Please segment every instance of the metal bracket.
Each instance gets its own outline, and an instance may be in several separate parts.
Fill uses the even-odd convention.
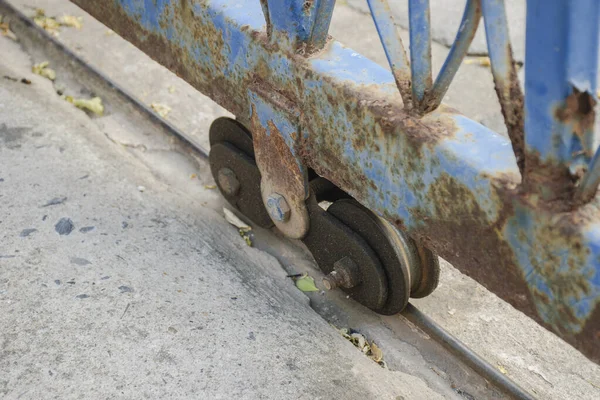
[[[297,142],[301,139],[300,118],[300,112],[292,101],[277,91],[268,84],[255,85],[248,90],[251,111],[250,120],[253,137],[256,162],[261,174],[261,192],[263,201],[274,223],[287,237],[299,239],[305,236],[309,228],[309,218],[306,203],[309,194],[308,185],[307,169],[301,160],[297,152]]]

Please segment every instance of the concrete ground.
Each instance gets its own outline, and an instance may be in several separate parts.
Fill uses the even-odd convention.
[[[7,398],[391,398],[466,398],[451,380],[398,338],[401,329],[398,317],[379,317],[345,300],[343,319],[329,305],[346,299],[314,294],[309,301],[285,276],[287,271],[308,270],[318,278],[314,265],[300,248],[267,232],[256,232],[280,261],[260,250],[248,247],[222,217],[222,199],[205,185],[213,184],[206,165],[142,125],[136,125],[118,105],[106,99],[106,116],[94,119],[57,97],[56,90],[89,97],[90,89],[78,85],[65,69],[54,84],[30,72],[33,65],[49,55],[0,36],[0,76],[27,77],[31,85],[0,78],[0,303],[0,393]],[[416,305],[534,395],[547,399],[594,399],[600,397],[600,369],[576,351],[446,264],[439,289]],[[63,28],[58,39],[147,104],[160,103],[172,108],[167,118],[197,144],[207,147],[207,129],[214,118],[227,113],[65,0],[12,0],[29,16],[37,5],[51,15],[83,15],[83,29]],[[490,126],[502,130],[489,70],[475,65],[463,65],[445,101]],[[369,17],[343,4],[337,6],[331,31],[359,51],[381,63],[386,62]],[[326,321],[355,328],[382,344],[389,369],[379,367],[341,337]],[[434,44],[434,60],[439,66],[447,49],[442,43]]]

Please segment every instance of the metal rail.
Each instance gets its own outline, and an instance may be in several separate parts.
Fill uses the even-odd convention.
[[[31,19],[9,4],[0,0],[0,11],[6,17],[21,24],[30,32],[28,36],[34,36],[42,42],[44,51],[52,49],[61,53],[61,58],[65,63],[82,69],[86,73],[77,75],[83,82],[92,80],[100,83],[102,93],[110,92],[115,95],[123,102],[132,106],[165,133],[174,137],[185,147],[193,149],[200,159],[206,161],[208,157],[208,152],[196,144],[173,125],[159,116],[137,98],[108,77],[101,71],[89,64],[56,39],[33,23]],[[471,350],[463,343],[421,312],[414,306],[409,304],[402,314],[410,321],[427,333],[436,341],[441,344],[485,379],[512,398],[519,399],[534,399],[530,394]],[[21,38],[21,32],[17,32]]]

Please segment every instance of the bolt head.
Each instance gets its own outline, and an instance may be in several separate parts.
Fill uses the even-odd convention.
[[[220,188],[226,195],[233,196],[237,195],[240,189],[240,183],[238,179],[233,170],[226,168],[221,168],[218,172],[217,176],[217,180]]]
[[[285,222],[289,220],[291,214],[291,210],[286,200],[283,196],[278,193],[274,193],[268,196],[266,203],[267,210],[272,219],[279,222]]]

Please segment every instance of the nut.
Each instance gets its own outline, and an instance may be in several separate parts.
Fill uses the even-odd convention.
[[[324,277],[322,281],[324,286],[327,290],[331,290],[335,288],[340,287],[348,289],[354,287],[360,283],[359,270],[358,265],[349,257],[344,257],[334,263],[334,270]]]

